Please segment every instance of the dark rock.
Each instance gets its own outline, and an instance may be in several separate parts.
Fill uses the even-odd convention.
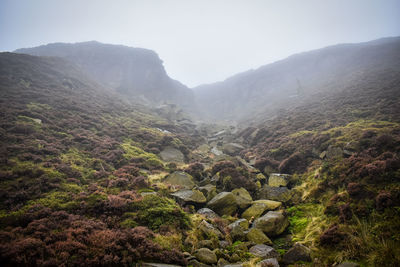
[[[207,248],[201,248],[197,250],[196,250],[194,254],[195,257],[201,262],[208,264],[213,264],[217,263],[217,257],[215,253],[209,249]]]
[[[275,211],[269,211],[268,213],[261,217],[255,220],[253,224],[253,227],[261,229],[267,236],[276,236],[282,233],[288,227],[289,223],[287,216],[282,213],[283,212]]]
[[[236,198],[235,197],[231,192],[221,192],[208,202],[207,206],[213,210],[218,214],[222,216],[223,215],[233,215],[237,210]]]
[[[266,185],[264,185],[262,189],[260,191],[260,198],[264,199],[268,199],[283,202],[287,202],[291,199],[292,195],[291,191],[286,187],[273,187]]]
[[[203,215],[208,219],[212,219],[219,218],[219,216],[212,210],[208,208],[202,208],[197,211],[197,213]]]
[[[283,257],[283,262],[287,264],[291,264],[296,262],[299,261],[310,262],[311,260],[311,255],[310,257],[311,250],[305,246],[299,243],[297,243],[290,249],[289,249]]]
[[[279,254],[273,247],[262,244],[258,244],[250,248],[249,252],[258,257],[260,257],[264,259],[271,258],[275,258],[279,257]]]

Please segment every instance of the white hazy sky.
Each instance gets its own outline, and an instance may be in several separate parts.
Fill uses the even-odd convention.
[[[383,37],[400,35],[400,0],[208,0],[116,0],[112,1],[100,0],[0,0],[0,51],[10,51],[24,47],[31,47],[54,42],[77,42],[95,40],[105,43],[120,44],[151,49],[156,51],[164,62],[165,68],[171,77],[191,86],[222,80],[233,74],[263,65],[283,58],[295,53],[339,43],[358,42],[367,41]]]

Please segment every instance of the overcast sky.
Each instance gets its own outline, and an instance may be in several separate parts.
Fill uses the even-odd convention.
[[[167,72],[171,77],[191,86],[223,80],[231,75],[287,57],[291,54],[339,43],[367,41],[383,37],[400,35],[400,0],[278,0],[274,1],[262,0],[117,0],[110,1],[102,0],[0,0],[0,51],[12,51],[18,48],[31,47],[54,42],[77,42],[95,40],[106,43],[119,44],[155,50],[164,62]]]

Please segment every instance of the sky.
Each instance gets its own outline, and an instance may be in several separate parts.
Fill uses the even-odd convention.
[[[54,42],[78,42],[95,40],[100,42],[147,48],[156,51],[164,63],[167,73],[172,77],[191,87],[223,80],[232,75],[282,59],[293,54],[340,43],[348,43],[363,42],[389,36],[400,36],[400,0],[216,0],[66,0],[0,0],[0,51],[12,51],[18,48],[31,47]]]

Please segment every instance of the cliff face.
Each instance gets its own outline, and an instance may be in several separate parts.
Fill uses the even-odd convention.
[[[73,44],[57,43],[31,48],[25,48],[16,50],[15,52],[39,56],[47,56],[64,58],[74,63],[80,67],[94,80],[106,87],[134,100],[151,104],[159,104],[165,102],[177,104],[182,107],[188,107],[193,106],[193,95],[191,90],[181,83],[170,78],[167,74],[164,68],[161,60],[155,52],[147,49],[127,47],[127,46],[103,44],[95,41]]]

